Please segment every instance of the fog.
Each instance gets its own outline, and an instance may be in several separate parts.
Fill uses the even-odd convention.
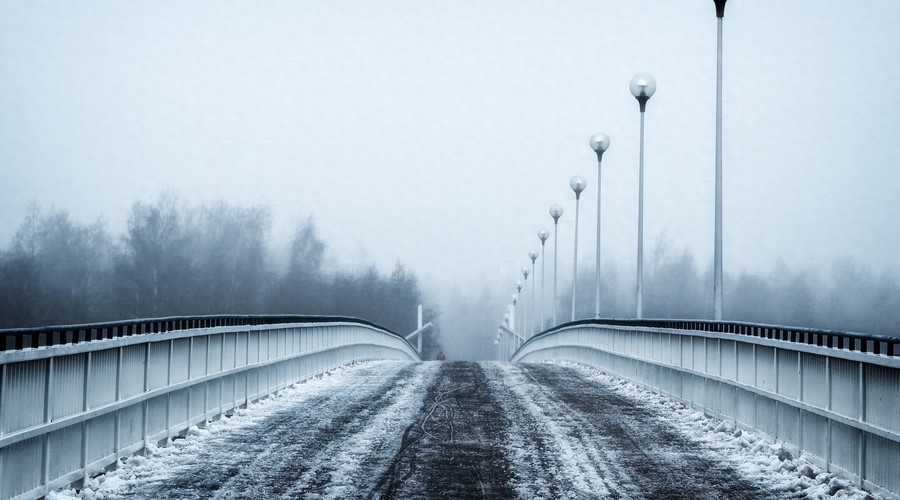
[[[878,272],[866,265],[850,259],[839,259],[826,266],[791,269],[783,262],[776,262],[769,271],[758,273],[746,271],[736,275],[726,273],[724,278],[724,316],[726,320],[878,334],[900,337],[900,276],[895,272]],[[657,242],[654,254],[645,267],[643,303],[643,317],[650,319],[713,319],[712,263],[702,267],[689,250],[671,248],[671,241]],[[496,287],[475,287],[476,294],[465,294],[456,289],[449,302],[451,309],[465,314],[442,318],[447,353],[478,359],[495,359],[497,352],[492,342],[511,302],[511,294],[496,293]],[[636,318],[636,301],[635,270],[614,262],[605,262],[601,269],[601,318]],[[541,282],[539,274],[532,306],[530,284],[524,287],[515,309],[516,324],[529,334],[540,331],[540,306]],[[579,272],[575,319],[595,318],[595,266],[589,265]],[[557,325],[571,320],[572,288],[571,278],[560,277],[559,299],[556,305]],[[543,328],[553,327],[552,272],[547,272]]]
[[[163,3],[93,1],[0,2],[0,246],[6,259],[20,251],[22,226],[38,206],[49,227],[69,225],[80,236],[83,259],[109,259],[96,265],[114,275],[127,251],[135,206],[153,207],[170,192],[177,198],[197,241],[172,240],[193,265],[218,261],[214,276],[197,277],[195,286],[215,293],[198,299],[187,312],[306,309],[258,291],[287,277],[300,229],[311,226],[324,246],[321,287],[389,280],[398,266],[415,276],[420,297],[440,324],[443,346],[459,357],[491,356],[492,340],[531,250],[541,250],[536,231],[553,227],[546,208],[556,202],[566,209],[559,226],[561,315],[568,312],[575,202],[567,180],[576,173],[586,177],[579,231],[579,314],[592,315],[598,172],[587,139],[596,131],[611,136],[602,171],[604,315],[633,317],[637,235],[638,105],[627,89],[631,76],[641,71],[655,76],[659,88],[646,107],[644,316],[708,316],[712,283],[716,23],[713,2],[578,0],[558,5],[526,1],[427,3],[397,0],[375,3],[272,0],[254,5],[197,0]],[[729,1],[724,22],[724,232],[725,318],[880,332],[894,324],[900,240],[900,149],[894,147],[900,98],[891,85],[899,80],[900,5],[893,0]],[[167,307],[157,287],[157,302],[117,292],[108,300],[124,315],[150,315]],[[46,254],[54,280],[83,279],[84,272],[59,267],[76,247],[66,246]],[[63,320],[54,311],[26,312],[18,305],[15,313],[36,323]],[[224,217],[238,236],[222,236],[209,217]],[[84,285],[110,288],[106,275]],[[69,290],[67,310],[79,309]]]
[[[381,272],[373,265],[363,269],[336,268],[326,262],[327,243],[320,238],[313,218],[296,227],[290,245],[280,252],[270,244],[271,214],[265,205],[240,206],[223,201],[192,206],[171,193],[152,200],[133,204],[124,234],[110,235],[101,220],[87,225],[71,220],[66,210],[43,211],[34,203],[9,248],[0,253],[0,328],[16,328],[170,316],[229,314],[290,314],[351,316],[366,319],[405,335],[417,329],[417,307],[421,304],[428,306],[419,289],[417,276],[398,261],[389,275]],[[436,328],[423,344],[424,355],[434,356],[439,348],[440,329]],[[424,310],[424,320],[437,322],[437,314],[431,305]]]

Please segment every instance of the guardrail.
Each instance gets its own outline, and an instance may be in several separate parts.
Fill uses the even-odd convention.
[[[555,359],[584,363],[637,383],[681,401],[708,414],[761,432],[804,452],[816,464],[890,497],[900,497],[900,345],[900,338],[892,337],[742,323],[722,323],[703,321],[632,320],[586,320],[565,324],[530,338],[510,359],[515,362],[532,362]]]
[[[303,380],[345,364],[368,359],[420,360],[415,350],[403,337],[364,321],[348,318],[243,316],[178,318],[55,328],[11,331],[16,343],[25,340],[53,345],[0,352],[0,499],[40,498],[53,489],[73,484],[116,464],[119,458],[139,452],[147,446],[186,432],[193,425],[202,425]]]
[[[0,351],[61,345],[153,333],[164,333],[169,331],[228,326],[242,326],[265,325],[288,323],[324,323],[351,320],[356,323],[364,324],[389,331],[375,324],[361,319],[332,316],[266,315],[230,315],[228,316],[191,316],[139,319],[111,322],[0,330]]]

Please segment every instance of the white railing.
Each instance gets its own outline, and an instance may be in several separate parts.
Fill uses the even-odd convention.
[[[567,360],[587,364],[670,396],[718,418],[735,421],[737,425],[752,428],[805,452],[811,461],[842,476],[853,478],[866,488],[894,497],[900,496],[900,356],[900,339],[759,325],[728,324],[723,328],[708,322],[639,322],[590,320],[563,325],[532,338],[510,358],[515,362],[534,362],[548,360]]]
[[[0,351],[0,499],[40,498],[50,490],[72,484],[116,464],[119,458],[142,451],[149,443],[159,443],[255,401],[328,370],[357,361],[373,359],[420,360],[419,355],[403,337],[360,320],[329,318],[327,322],[305,321],[220,326],[123,336],[44,347]]]

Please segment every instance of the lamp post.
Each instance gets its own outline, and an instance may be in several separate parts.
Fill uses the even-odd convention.
[[[643,267],[643,190],[644,168],[644,115],[647,101],[655,93],[656,83],[652,76],[643,73],[639,73],[633,77],[630,83],[630,91],[639,102],[640,116],[640,149],[639,172],[639,199],[637,277],[637,318],[642,319],[642,289]]]
[[[601,133],[597,133],[590,137],[589,143],[591,147],[595,152],[597,156],[598,171],[597,206],[597,224],[596,247],[595,295],[595,318],[600,318],[600,301],[601,279],[600,269],[601,263],[601,167],[603,154],[608,148],[610,144],[610,138],[605,134]]]
[[[532,268],[531,272],[532,276],[532,285],[530,317],[529,322],[531,328],[528,337],[534,336],[534,323],[535,315],[534,311],[535,305],[535,282],[536,280],[534,271],[535,269],[535,262],[539,255],[537,251],[533,250],[529,252],[529,256],[532,262]],[[527,271],[527,269],[523,269],[523,271]]]
[[[521,337],[519,340],[521,343],[526,336],[526,334],[528,327],[528,304],[527,300],[523,298],[523,314],[522,327],[520,331]],[[527,289],[528,277],[530,273],[528,269],[523,267],[521,271],[524,279],[524,285],[527,293]],[[521,295],[521,290],[519,291],[520,295]]]
[[[723,238],[722,233],[723,229],[722,210],[722,143],[723,139],[722,122],[722,98],[723,34],[723,22],[726,0],[714,0],[717,17],[717,73],[716,96],[716,145],[715,200],[714,287],[714,317],[716,321],[721,321],[723,316]]]
[[[586,188],[586,181],[584,177],[577,175],[570,178],[570,188],[574,191],[576,198],[575,232],[574,245],[573,268],[572,298],[571,321],[575,321],[576,294],[577,282],[577,264],[578,242],[579,201],[581,192]]]
[[[518,318],[517,307],[518,297],[517,293],[512,295],[513,324],[512,331],[515,332],[519,331],[518,322],[519,324]],[[517,336],[513,334],[510,340],[510,344],[514,345],[518,343]],[[509,355],[512,351],[512,346],[510,345],[507,350]],[[518,284],[518,290],[521,290],[521,281]]]
[[[498,356],[502,357],[501,353],[506,350],[509,341],[508,337],[501,328],[498,332],[498,339],[500,343],[500,347],[498,350]],[[507,307],[507,311],[504,315],[504,321],[508,329],[513,329],[512,314],[512,307],[508,305]]]
[[[545,264],[546,260],[545,243],[549,236],[549,232],[543,229],[538,232],[538,237],[541,242],[541,253],[544,257],[542,260],[542,270],[541,281],[542,285],[541,294],[541,315],[540,332],[545,328],[544,306],[545,274]]]
[[[510,329],[514,331],[518,330],[519,326],[519,311],[516,307],[516,305],[519,301],[519,296],[514,293],[512,297],[513,301],[513,308],[512,319]]]
[[[563,209],[559,204],[555,204],[550,207],[549,212],[554,221],[554,268],[553,291],[553,326],[557,325],[557,309],[558,299],[557,289],[558,253],[558,221],[563,213]]]

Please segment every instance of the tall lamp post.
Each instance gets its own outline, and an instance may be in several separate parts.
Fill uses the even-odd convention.
[[[563,209],[558,203],[550,206],[549,212],[554,221],[554,268],[553,291],[553,302],[552,306],[553,310],[553,326],[557,326],[557,318],[558,290],[557,286],[558,257],[558,220],[563,214]]]
[[[541,242],[542,265],[541,284],[542,282],[541,297],[541,305],[540,324],[539,331],[542,331],[545,327],[544,307],[545,273],[546,254],[545,249],[545,243],[549,236],[549,232],[543,229],[538,232],[538,237]]]
[[[643,261],[643,190],[644,168],[644,115],[647,101],[655,93],[656,83],[652,76],[643,73],[639,73],[633,77],[630,83],[630,91],[639,102],[640,116],[640,144],[639,177],[639,200],[638,233],[637,280],[637,311],[636,315],[638,319],[642,319],[642,295]]]
[[[510,327],[514,331],[519,331],[520,327],[519,328],[520,323],[517,308],[518,295],[521,291],[522,287],[522,282],[518,280],[516,287],[517,293],[512,295],[513,315],[512,313],[513,321],[513,326]]]
[[[715,201],[715,239],[714,262],[714,317],[716,321],[721,321],[723,316],[723,252],[722,187],[722,143],[723,139],[722,122],[722,98],[723,34],[723,22],[726,0],[714,0],[717,17],[717,73],[716,96],[716,146]]]
[[[518,295],[513,293],[512,297],[513,321],[513,325],[512,329],[514,333],[519,331],[519,325],[517,309]],[[512,351],[512,345],[515,345],[517,342],[517,336],[514,334],[510,340],[511,341],[508,347],[508,356]],[[519,282],[517,286],[518,290],[521,291],[521,282]]]
[[[580,194],[586,188],[586,179],[579,175],[575,175],[570,180],[570,186],[576,197],[575,233],[574,244],[573,269],[572,300],[572,308],[571,321],[575,320],[577,273],[578,233],[579,209]]]
[[[522,327],[520,331],[521,335],[520,343],[524,341],[521,339],[527,338],[528,325],[529,321],[529,310],[528,301],[523,297],[523,316]],[[524,284],[526,288],[526,294],[527,290],[528,277],[530,273],[528,269],[523,267],[521,271],[524,279]]]
[[[527,310],[531,313],[531,318],[529,318],[528,322],[531,326],[531,330],[529,332],[528,337],[534,336],[534,283],[537,279],[534,273],[534,261],[536,261],[539,255],[536,250],[531,250],[533,251],[528,252],[528,256],[531,260],[531,309]],[[523,271],[527,271],[527,269],[523,269]]]
[[[597,224],[596,247],[595,298],[595,318],[600,318],[600,306],[601,276],[600,272],[601,260],[601,167],[603,154],[608,148],[610,144],[610,138],[605,134],[601,133],[597,133],[590,137],[589,143],[591,147],[597,155],[598,171],[597,206]]]

